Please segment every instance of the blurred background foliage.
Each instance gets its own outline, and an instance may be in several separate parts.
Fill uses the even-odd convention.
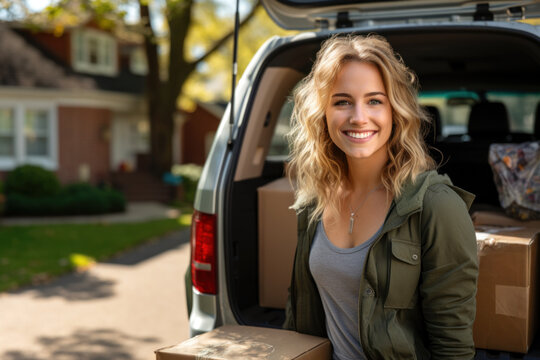
[[[193,105],[192,100],[212,101],[229,100],[231,89],[230,84],[231,80],[232,38],[227,43],[201,64],[188,80],[185,87],[190,91],[184,92],[190,96],[182,96],[181,103],[185,108]],[[269,38],[275,35],[283,36],[296,34],[296,31],[286,31],[277,26],[269,17],[263,7],[259,6],[255,12],[254,18],[243,27],[239,35],[238,60],[238,73],[239,77],[243,74],[249,62],[259,47]],[[197,8],[195,12],[195,20],[192,26],[187,42],[188,47],[194,50],[195,57],[201,39],[211,39],[227,28],[231,26],[232,14],[219,15],[215,8],[216,4],[211,1],[205,1],[204,5]]]
[[[176,0],[49,0],[0,0],[0,19],[22,21],[28,26],[38,29],[48,28],[60,36],[67,27],[77,26],[92,19],[103,29],[128,37],[141,36],[145,33],[139,11],[141,5],[149,7],[153,30],[155,34],[154,42],[158,45],[160,73],[161,78],[168,77],[167,70],[171,61],[178,60],[170,57],[171,42],[167,17],[174,17],[174,8],[181,4],[192,6],[190,24],[185,38],[186,60],[195,61],[202,56],[225,34],[234,27],[234,0],[198,0],[194,1]],[[229,100],[230,94],[232,47],[232,37],[195,68],[188,78],[178,102],[184,110],[193,110],[194,101],[212,102]],[[238,52],[238,75],[241,76],[255,52],[268,39],[274,35],[284,36],[297,34],[295,31],[286,31],[276,25],[269,17],[263,7],[253,0],[241,0],[240,13],[242,19],[251,9],[256,8],[253,18],[241,28]]]
[[[218,0],[51,0],[47,2],[32,0],[0,0],[0,18],[24,23],[28,27],[47,30],[60,36],[67,27],[75,27],[93,21],[100,27],[121,37],[126,37],[144,44],[148,68],[146,96],[148,104],[148,115],[150,127],[150,150],[153,171],[159,176],[170,170],[172,163],[172,140],[170,135],[174,127],[174,115],[180,108],[189,112],[195,108],[195,102],[225,102],[230,98],[232,71],[232,43],[234,24],[234,1]],[[273,23],[257,0],[242,0],[240,8],[240,27],[238,57],[238,75],[241,76],[249,61],[261,44],[273,35],[291,35],[295,32],[286,32]]]
[[[101,214],[107,213],[122,212],[126,207],[126,201],[124,196],[121,192],[105,186],[97,187],[87,183],[76,183],[61,185],[55,173],[35,165],[23,165],[16,168],[7,175],[5,182],[5,193],[2,197],[3,201],[1,212],[11,216],[41,216],[64,215]]]

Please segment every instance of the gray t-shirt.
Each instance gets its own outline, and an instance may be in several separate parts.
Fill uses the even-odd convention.
[[[353,360],[366,359],[359,340],[358,315],[359,288],[362,277],[365,260],[370,247],[379,234],[380,230],[370,239],[356,247],[345,249],[339,248],[332,244],[326,234],[321,220],[317,227],[310,253],[309,264],[310,270],[318,288],[326,316],[326,325],[329,338],[333,346],[333,360]]]

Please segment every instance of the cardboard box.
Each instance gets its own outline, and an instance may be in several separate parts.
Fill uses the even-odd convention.
[[[503,212],[481,211],[476,211],[472,216],[474,224],[479,226],[486,225],[495,225],[501,227],[517,227],[521,228],[523,227],[535,229],[540,232],[540,220],[523,221],[506,216]]]
[[[295,211],[289,208],[294,202],[294,189],[287,178],[281,178],[258,188],[259,274],[259,304],[263,307],[278,308],[285,309],[290,284],[295,251],[297,242],[297,220]]]
[[[247,360],[254,359],[277,360],[293,359],[304,360],[330,360],[332,351],[331,345],[328,339],[302,334],[296,332],[284,330],[245,326],[224,326],[210,332],[195,337],[173,346],[160,349],[156,351],[156,360],[196,360],[200,359],[211,360],[217,359],[221,360],[238,359]]]
[[[526,353],[532,343],[536,329],[538,291],[537,286],[538,269],[537,264],[539,233],[540,228],[531,225],[525,222],[513,223],[511,219],[500,219],[497,214],[474,214],[480,267],[479,271],[476,320],[474,324],[474,341],[477,348],[514,352]],[[498,222],[494,226],[491,222]]]

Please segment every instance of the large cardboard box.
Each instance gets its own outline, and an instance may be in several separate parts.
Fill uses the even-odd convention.
[[[502,215],[482,213],[472,215],[475,222],[480,267],[478,283],[476,320],[474,324],[474,341],[477,348],[505,351],[526,353],[531,345],[536,329],[538,292],[537,285],[538,270],[537,263],[539,235],[540,227],[535,223],[517,222]]]
[[[294,190],[288,178],[281,178],[258,188],[258,193],[259,275],[259,303],[261,307],[285,308],[290,284],[295,250],[297,242],[297,221],[295,211],[289,208],[294,202]]]
[[[194,337],[176,345],[156,350],[156,360],[197,360],[201,359],[210,360],[223,360],[236,359],[249,360],[253,359],[278,360],[294,359],[303,360],[331,360],[331,345],[328,339],[302,334],[296,332],[284,330],[245,326],[224,326],[210,332]]]

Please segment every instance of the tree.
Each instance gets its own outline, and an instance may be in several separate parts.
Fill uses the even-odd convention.
[[[174,131],[174,116],[178,108],[179,97],[184,93],[184,99],[189,99],[193,96],[185,96],[187,85],[197,89],[188,93],[201,95],[201,83],[208,80],[208,72],[200,71],[203,64],[210,62],[223,73],[230,74],[231,48],[231,40],[233,33],[233,15],[226,18],[218,16],[216,11],[220,5],[211,0],[57,0],[42,13],[27,17],[32,24],[45,23],[56,33],[61,33],[66,25],[74,25],[92,18],[102,27],[108,29],[125,26],[123,20],[128,6],[137,6],[140,14],[139,30],[143,36],[148,68],[146,94],[150,127],[150,149],[154,172],[159,175],[170,170],[172,163],[172,135]],[[241,42],[239,64],[239,74],[245,67],[249,59],[265,38],[274,33],[288,34],[271,23],[258,1],[249,3],[250,9],[241,21],[240,26],[245,27],[256,16],[258,25],[252,28],[247,35],[249,41]],[[161,14],[165,20],[166,29],[156,29],[151,12],[152,1],[162,5]],[[227,82],[221,92],[228,95],[231,82]],[[25,0],[17,0],[17,3],[24,4]]]
[[[181,97],[180,106],[187,111],[193,107],[192,100],[207,102],[229,100],[231,88],[231,66],[233,42],[230,38],[227,43],[211,55],[193,72],[186,82]],[[241,76],[254,54],[269,37],[276,35],[284,36],[296,34],[298,32],[284,30],[274,23],[262,6],[257,8],[252,19],[242,27],[239,35],[238,52],[238,75]],[[196,6],[194,17],[186,43],[188,49],[197,49],[201,43],[201,39],[212,38],[212,34],[218,33],[225,27],[231,27],[231,17],[217,20],[215,11],[211,9],[212,3],[208,2],[207,7],[200,4]]]
[[[194,0],[170,0],[166,2],[165,16],[169,30],[169,48],[167,76],[163,76],[160,71],[158,48],[155,31],[152,25],[148,3],[140,0],[140,15],[142,24],[144,28],[145,46],[148,62],[147,93],[150,127],[150,143],[151,155],[156,173],[160,174],[169,170],[172,164],[172,135],[174,128],[174,115],[177,109],[177,101],[188,78],[196,70],[197,66],[206,60],[229,40],[234,33],[232,28],[213,42],[211,46],[206,49],[196,59],[190,60],[190,55],[186,47],[186,40],[193,21],[192,13],[194,6]],[[241,22],[242,26],[252,19],[259,4],[253,5],[250,12]]]
[[[29,15],[29,10],[27,5],[26,0],[0,0],[0,15],[4,18],[11,20],[21,17],[25,17]]]

